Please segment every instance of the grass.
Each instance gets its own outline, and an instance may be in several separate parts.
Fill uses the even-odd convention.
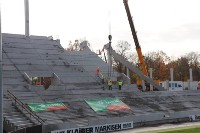
[[[163,131],[157,133],[200,133],[200,127],[193,127],[195,128],[181,129],[176,129],[169,131]]]

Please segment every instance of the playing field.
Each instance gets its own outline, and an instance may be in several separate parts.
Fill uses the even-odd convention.
[[[195,127],[195,128],[181,129],[173,129],[173,131],[163,131],[157,133],[200,133],[200,127]]]

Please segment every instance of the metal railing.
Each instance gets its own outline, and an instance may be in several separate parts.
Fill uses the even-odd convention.
[[[130,78],[126,75],[123,73],[121,73],[122,77],[124,77],[126,80],[129,85],[130,83]]]
[[[13,101],[14,99],[14,103],[16,107],[17,105],[17,104],[21,106],[22,107],[22,111],[25,110],[30,116],[30,118],[33,117],[41,124],[43,124],[45,121],[38,116],[38,115],[28,108],[27,109],[26,105],[22,102],[13,94],[8,90],[7,89],[8,95]]]

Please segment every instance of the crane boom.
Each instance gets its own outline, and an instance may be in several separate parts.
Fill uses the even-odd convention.
[[[140,45],[139,44],[138,38],[136,32],[134,24],[132,18],[129,7],[128,2],[128,0],[123,0],[127,15],[131,30],[133,38],[135,43],[136,49],[138,56],[142,69],[142,71],[144,75],[148,76],[148,71],[147,73],[146,65],[144,61]]]

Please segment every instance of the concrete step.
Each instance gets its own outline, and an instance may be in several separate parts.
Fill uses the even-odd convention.
[[[8,116],[19,115],[23,115],[21,113],[15,110],[16,111],[8,112],[3,112],[3,116]]]
[[[34,125],[34,123],[33,123],[23,114],[19,111],[18,110],[15,106],[11,105],[9,108],[5,108],[3,113],[4,121],[6,121],[9,125],[10,123],[11,127],[15,127],[17,129],[26,127]]]
[[[14,125],[18,128],[23,128],[33,126],[34,124],[30,122],[31,123],[24,123],[26,124],[22,123],[16,123],[16,125]]]
[[[27,121],[28,119],[23,116],[19,117],[19,116],[15,117],[7,117],[7,120],[14,122],[15,121]]]

